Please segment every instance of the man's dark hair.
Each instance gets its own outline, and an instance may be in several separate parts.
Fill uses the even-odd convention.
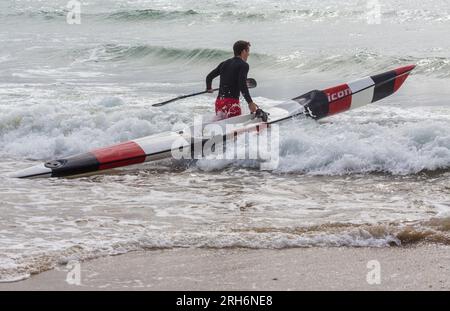
[[[250,42],[245,41],[241,40],[240,40],[236,42],[235,42],[233,46],[234,55],[236,56],[240,56],[241,52],[244,50],[248,50],[251,45]]]

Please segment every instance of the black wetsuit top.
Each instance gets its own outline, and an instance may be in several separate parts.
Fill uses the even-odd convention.
[[[232,98],[239,99],[241,91],[247,103],[251,103],[252,101],[246,82],[249,69],[249,65],[239,57],[234,57],[219,64],[215,69],[210,72],[206,78],[207,89],[211,89],[212,81],[214,78],[220,75],[220,82],[218,98]]]

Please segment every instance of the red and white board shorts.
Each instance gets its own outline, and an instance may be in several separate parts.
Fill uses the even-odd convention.
[[[216,115],[223,119],[224,119],[241,115],[241,109],[239,99],[231,98],[217,98],[215,103],[215,107]]]

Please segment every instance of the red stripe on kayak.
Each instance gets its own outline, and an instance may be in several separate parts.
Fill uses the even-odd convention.
[[[409,66],[401,67],[394,70],[395,72],[398,76],[395,80],[394,87],[394,92],[396,92],[402,85],[407,78],[409,74],[410,73],[405,74],[403,73],[413,70],[415,67],[415,65],[411,65]]]
[[[100,163],[99,170],[102,170],[115,168],[129,165],[141,163],[145,161],[146,155],[144,151],[137,143],[131,141],[108,147],[99,149],[92,151],[92,152]]]
[[[351,90],[347,84],[343,84],[335,87],[329,88],[324,90],[324,91],[328,98],[329,106],[328,115],[331,115],[345,111],[349,109],[351,105],[352,96],[350,95],[352,94]]]

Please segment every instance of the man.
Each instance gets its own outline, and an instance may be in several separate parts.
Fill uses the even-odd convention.
[[[233,45],[234,57],[221,63],[206,76],[206,87],[208,92],[212,93],[212,80],[220,75],[220,83],[218,96],[215,103],[215,107],[216,115],[222,118],[227,118],[241,115],[241,109],[239,101],[240,93],[242,93],[249,106],[249,108],[252,113],[257,113],[258,107],[253,101],[249,93],[246,81],[249,68],[247,61],[250,51],[250,42],[242,41],[238,41]]]

